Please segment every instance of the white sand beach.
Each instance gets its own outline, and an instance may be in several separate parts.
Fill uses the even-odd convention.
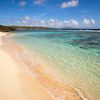
[[[0,49],[0,100],[52,100],[52,99],[49,95],[40,85],[37,81],[37,80],[32,78],[26,71],[24,68],[26,68],[21,66],[23,64],[19,64],[15,62],[9,54],[4,51],[5,50]],[[5,36],[5,35],[0,33],[0,36],[2,38],[1,36]],[[1,43],[2,45],[2,41],[1,39]]]

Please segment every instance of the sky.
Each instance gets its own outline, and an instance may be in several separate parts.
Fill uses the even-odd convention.
[[[100,28],[100,0],[0,0],[0,25],[17,25],[38,26],[43,26],[52,27],[61,28],[65,27],[80,28]]]

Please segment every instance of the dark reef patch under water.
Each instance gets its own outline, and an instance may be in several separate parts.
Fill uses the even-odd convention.
[[[90,48],[94,49],[92,48],[96,49],[100,49],[100,32],[87,32],[83,31],[85,32],[78,31],[72,32],[74,31],[67,31],[69,32],[64,32],[60,33],[62,32],[58,32],[54,34],[53,35],[53,31],[52,34],[50,31],[50,34],[42,33],[44,34],[38,34],[34,35],[35,37],[44,38],[52,39],[53,41],[58,42],[62,42],[62,41],[60,41],[61,37],[63,40],[63,44],[64,42],[65,44],[68,43],[72,45],[78,46],[82,49],[86,49]]]
[[[80,39],[73,39],[71,42],[71,44],[75,45],[79,45],[80,47],[80,48],[84,49],[91,48],[100,49],[100,37],[88,37],[90,38]]]
[[[68,44],[75,46],[79,46],[78,47],[85,50],[90,48],[93,49],[100,49],[100,32],[93,32],[79,31],[65,31],[59,32],[61,31],[58,31],[54,32],[34,32],[34,34],[27,34],[27,36],[26,35],[26,34],[21,37],[19,37],[20,39],[25,38],[23,39],[27,38],[28,35],[29,38],[34,38],[32,37],[43,39],[48,39],[53,41],[54,42],[61,43],[65,45]]]

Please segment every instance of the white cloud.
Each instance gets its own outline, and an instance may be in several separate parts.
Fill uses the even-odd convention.
[[[91,19],[91,21],[94,25],[95,24],[95,20],[93,19]]]
[[[64,23],[63,21],[56,19],[49,19],[47,23],[48,26],[50,27],[54,27],[59,28],[63,27]]]
[[[34,20],[31,22],[35,25],[41,25],[45,24],[45,21],[43,20]]]
[[[62,21],[62,20],[55,19],[52,19],[48,20],[48,26],[53,27],[59,27],[57,28],[64,27],[75,27],[79,26],[79,25],[78,21],[73,19],[69,20]]]
[[[72,28],[80,26],[79,25],[78,21],[74,19],[66,20],[62,20],[51,18],[53,19],[44,20],[40,18],[41,19],[37,19],[33,17],[27,16],[26,16],[22,18],[18,18],[13,21],[19,25],[23,25],[32,26],[44,26],[56,28],[68,28],[66,27]],[[92,18],[92,23],[94,21]]]
[[[46,22],[43,20],[40,21],[42,25],[43,24]]]
[[[30,25],[31,23],[32,18],[28,16],[23,17],[25,18],[20,19],[20,23],[27,25]]]
[[[26,1],[23,0],[19,2],[19,5],[22,7],[26,6],[27,2],[26,4]]]
[[[49,19],[48,21],[48,25],[52,26],[56,26],[56,25],[58,21],[57,19]]]
[[[62,2],[60,6],[60,7],[64,9],[65,8],[71,7],[75,7],[78,6],[78,0],[71,0],[67,2]]]
[[[32,26],[30,25],[37,26],[43,26],[46,22],[46,21],[39,19],[34,19],[34,16],[33,18],[28,16],[23,17],[25,18],[20,19],[20,23],[23,25],[28,25]]]
[[[38,5],[43,3],[45,1],[43,0],[33,0],[34,4],[37,4]]]
[[[64,26],[67,27],[78,27],[79,25],[78,21],[73,19],[69,20],[65,20],[64,22]]]
[[[27,16],[26,15],[23,19],[27,21],[28,21],[32,18],[28,16]]]
[[[83,22],[85,26],[90,26],[94,24],[95,24],[95,20],[94,19],[90,19],[84,18],[84,21]]]

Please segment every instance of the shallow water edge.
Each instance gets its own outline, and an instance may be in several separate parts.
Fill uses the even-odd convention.
[[[12,56],[14,56],[16,55],[21,62],[25,64],[26,68],[26,71],[33,77],[37,79],[37,80],[44,89],[56,100],[90,100],[86,98],[88,97],[83,95],[86,95],[82,93],[84,92],[80,92],[80,89],[78,89],[75,87],[69,84],[66,84],[66,85],[59,82],[55,79],[53,77],[52,78],[50,74],[46,72],[44,68],[43,69],[42,65],[39,64],[37,60],[37,62],[32,60],[34,59],[25,52],[25,48],[22,47],[24,46],[16,44],[14,41],[9,41],[11,40],[7,39],[3,42],[5,43],[0,47],[3,49],[7,52]],[[13,51],[13,55],[12,53]],[[17,57],[13,57],[15,58]]]

